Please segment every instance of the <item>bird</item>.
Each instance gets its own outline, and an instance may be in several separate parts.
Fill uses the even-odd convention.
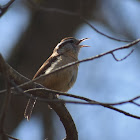
[[[87,45],[80,45],[80,43],[90,38],[77,39],[73,37],[66,37],[60,41],[54,49],[52,54],[43,64],[36,73],[33,78],[34,79],[44,74],[48,74],[58,68],[68,64],[74,62],[78,60],[78,56],[79,52],[82,47],[90,47]],[[36,82],[43,85],[45,87],[49,89],[58,91],[63,92],[67,92],[74,84],[77,78],[79,64],[77,64],[70,67],[68,67],[64,69],[53,73],[54,74],[49,75],[44,79],[38,79]],[[30,119],[32,112],[33,109],[36,102],[36,100],[31,98],[30,98],[26,106],[24,114],[24,117],[28,120]]]

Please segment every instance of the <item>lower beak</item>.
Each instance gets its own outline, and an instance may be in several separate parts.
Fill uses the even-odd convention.
[[[89,47],[91,46],[85,45],[80,45],[80,48],[85,47]]]

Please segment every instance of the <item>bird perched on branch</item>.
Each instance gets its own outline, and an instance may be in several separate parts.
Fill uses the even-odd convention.
[[[53,71],[58,68],[68,64],[69,63],[73,62],[78,60],[78,55],[81,47],[89,47],[86,45],[80,45],[81,42],[88,39],[88,38],[81,39],[79,40],[72,37],[68,37],[63,39],[62,39],[60,43],[58,43],[56,47],[54,49],[52,54],[43,64],[34,76],[33,78],[34,80],[37,76],[38,77],[43,74],[47,74]],[[60,70],[50,75],[49,75],[44,79],[38,79],[38,81],[36,81],[44,86],[49,89],[55,90],[63,92],[66,92],[72,87],[76,80],[78,71],[78,64],[77,64],[70,67],[68,67],[62,70]],[[37,101],[33,99],[29,99],[25,110],[24,117],[28,119],[26,120],[29,120],[31,116],[33,108],[36,102]]]

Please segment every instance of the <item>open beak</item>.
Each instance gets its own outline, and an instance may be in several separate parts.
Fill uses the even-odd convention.
[[[84,39],[80,39],[78,43],[79,44],[84,41],[90,38],[82,38]],[[91,46],[85,45],[78,45],[82,48],[83,47],[89,47]]]

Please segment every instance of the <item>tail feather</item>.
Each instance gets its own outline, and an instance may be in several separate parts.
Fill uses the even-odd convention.
[[[33,109],[35,105],[36,101],[35,99],[29,99],[24,113],[24,117],[28,120],[30,119]]]

